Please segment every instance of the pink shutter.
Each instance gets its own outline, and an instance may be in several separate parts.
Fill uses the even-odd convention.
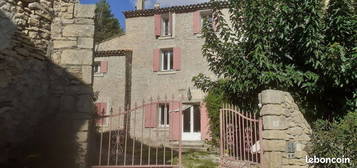
[[[174,48],[173,51],[174,49],[173,54],[173,59],[174,57],[173,64],[174,64],[173,67],[174,70],[181,70],[181,48]]]
[[[108,61],[101,61],[100,64],[100,71],[104,73],[107,72],[108,72]]]
[[[169,20],[170,30],[169,35],[170,33],[172,37],[173,33],[173,16],[171,12],[169,14]]]
[[[144,110],[145,123],[144,124],[145,128],[155,128],[157,124],[156,125],[157,117],[157,104],[155,103],[156,104],[151,104],[145,105]]]
[[[200,107],[201,123],[201,136],[202,140],[209,140],[211,139],[209,127],[209,118],[207,109],[205,105],[205,103],[201,103]]]
[[[102,116],[101,107],[102,103],[95,103],[97,116],[100,117]],[[98,125],[102,125],[102,118],[101,120],[100,118],[96,120],[96,124]]]
[[[199,33],[200,33],[201,29],[201,22],[200,13],[199,11],[195,11],[193,14],[193,32],[194,34]]]
[[[169,139],[172,140],[179,140],[180,138],[181,133],[180,124],[180,118],[181,112],[179,111],[181,103],[179,102],[172,102],[174,103],[170,103],[169,118]]]
[[[161,15],[157,14],[155,14],[154,17],[154,27],[155,25],[154,32],[155,36],[160,36],[161,34]]]
[[[160,61],[160,49],[154,49],[153,56],[153,61],[152,59],[153,63],[153,71],[155,72],[159,71],[160,67],[159,69]]]

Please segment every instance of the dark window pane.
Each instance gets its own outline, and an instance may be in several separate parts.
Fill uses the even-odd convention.
[[[164,21],[164,35],[168,35],[169,33],[169,21],[170,20],[166,19]]]
[[[173,52],[171,50],[170,55],[170,70],[173,69]]]
[[[194,108],[194,132],[200,132],[201,128],[200,117],[200,110],[198,105],[195,105]]]
[[[166,112],[167,116],[166,119],[168,119],[166,121],[168,122],[166,122],[168,126],[169,124],[169,105],[168,103],[166,109],[167,107],[167,114]]]
[[[163,61],[163,70],[167,70],[168,68],[168,63],[167,65],[168,59],[168,58],[167,54],[168,56],[167,51],[164,52]]]
[[[165,106],[164,105],[160,105],[160,124],[163,125],[164,125],[164,121],[165,117],[164,114],[165,116],[164,112],[165,114],[164,108],[165,110]]]
[[[183,111],[183,121],[184,119],[183,127],[183,131],[186,132],[191,132],[190,129],[190,117],[191,119],[190,112],[190,108],[189,108]]]

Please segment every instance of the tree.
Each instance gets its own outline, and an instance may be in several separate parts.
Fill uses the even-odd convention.
[[[323,9],[322,0],[229,0],[230,4],[229,8],[231,25],[224,19],[217,3],[213,18],[218,22],[217,28],[220,33],[215,33],[207,22],[203,29],[203,37],[205,41],[202,51],[209,64],[209,68],[220,78],[214,82],[203,74],[199,74],[193,78],[195,86],[207,92],[218,89],[223,90],[226,96],[234,100],[243,108],[257,108],[257,94],[265,89],[277,89],[291,92],[300,105],[306,116],[311,119],[322,118],[330,119],[336,116],[343,115],[350,111],[357,111],[357,89],[356,85],[357,73],[357,41],[356,32],[357,28],[356,9],[354,0],[331,0],[327,10]],[[213,0],[213,4],[220,2]]]
[[[96,28],[95,33],[95,42],[97,43],[107,39],[114,36],[115,35],[122,35],[124,32],[120,26],[120,24],[118,20],[114,17],[111,11],[110,6],[106,0],[100,0],[96,5],[96,9],[95,14],[96,12],[95,23]]]

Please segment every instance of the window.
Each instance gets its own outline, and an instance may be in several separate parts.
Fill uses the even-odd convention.
[[[101,71],[100,66],[101,68],[100,63],[101,62],[96,61],[95,63],[94,61],[93,67],[94,73],[100,73]]]
[[[167,36],[171,35],[170,28],[169,19],[167,18],[162,18],[162,25],[163,29],[161,30],[163,30],[162,34],[163,36]]]
[[[169,125],[169,104],[159,104],[159,125],[162,127],[168,127]]]
[[[173,51],[172,49],[168,49],[166,50],[162,50],[161,53],[161,71],[172,71],[173,69],[173,61],[174,63],[173,55]]]
[[[211,25],[209,26],[213,26],[213,20],[212,13],[209,11],[204,11],[206,12],[201,12],[201,20],[200,18],[201,30],[204,25],[205,20],[206,21]]]

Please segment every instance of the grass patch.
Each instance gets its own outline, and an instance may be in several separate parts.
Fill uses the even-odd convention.
[[[215,157],[212,153],[204,152],[200,152],[194,151],[196,152],[191,151],[193,152],[187,152],[183,153],[183,159],[182,161],[184,168],[217,168],[219,163],[215,162]]]

